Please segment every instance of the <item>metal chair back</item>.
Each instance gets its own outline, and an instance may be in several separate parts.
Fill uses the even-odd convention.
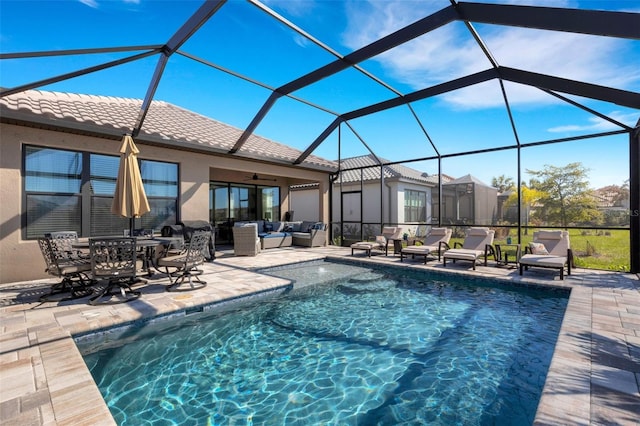
[[[90,288],[91,281],[87,274],[90,270],[90,264],[87,259],[73,258],[62,248],[65,244],[58,244],[58,241],[48,237],[38,238],[38,243],[46,265],[45,270],[48,274],[62,279],[62,281],[51,286],[51,293],[41,296],[40,301],[45,302],[54,300],[51,296],[61,293],[70,293],[70,296],[59,300],[68,300],[85,296],[90,293]]]
[[[38,239],[39,247],[43,256],[46,266],[45,272],[49,274],[57,277],[61,277],[60,269],[57,262],[56,255],[54,254],[50,240],[50,238],[46,237],[42,237]]]
[[[136,242],[135,238],[130,238],[125,237],[121,238],[91,238],[89,242],[92,275],[95,280],[105,279],[134,280],[136,276],[136,261],[137,257]]]
[[[69,259],[87,258],[88,256],[79,249],[73,247],[74,244],[78,242],[78,236],[76,231],[57,231],[47,234],[55,244],[58,254],[64,258]]]
[[[208,243],[210,236],[210,232],[206,231],[195,231],[192,235],[191,239],[189,243],[185,259],[185,269],[190,269],[195,267],[201,264],[205,261],[205,256],[204,251]]]

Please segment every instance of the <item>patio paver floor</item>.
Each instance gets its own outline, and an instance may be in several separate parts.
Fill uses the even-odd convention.
[[[209,283],[204,289],[183,293],[168,293],[163,290],[169,279],[162,275],[156,275],[140,288],[144,296],[127,304],[92,307],[84,300],[39,304],[38,297],[48,290],[50,280],[0,285],[0,422],[4,425],[104,425],[115,424],[71,336],[241,296],[288,286],[288,281],[255,273],[251,269],[324,258],[328,256],[356,258],[364,262],[401,264],[399,256],[373,255],[370,259],[358,253],[351,257],[349,248],[330,246],[321,248],[291,248],[266,250],[255,257],[234,257],[231,251],[219,251],[216,261],[206,265],[203,279]],[[402,262],[402,267],[444,270],[451,273],[494,277],[524,284],[570,287],[572,291],[536,417],[536,424],[601,424],[640,425],[640,282],[637,275],[577,269],[562,282],[554,271],[530,271],[520,278],[516,269],[477,266],[474,272],[467,263],[448,264],[446,268],[436,261],[429,261],[425,267],[419,259]]]

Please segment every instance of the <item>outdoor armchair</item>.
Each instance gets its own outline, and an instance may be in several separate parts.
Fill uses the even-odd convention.
[[[68,300],[86,296],[91,293],[90,285],[92,281],[88,275],[91,269],[91,265],[89,260],[71,256],[69,251],[66,249],[66,245],[50,237],[38,238],[38,243],[46,265],[45,271],[50,275],[61,278],[61,281],[52,285],[50,293],[40,297],[40,302],[52,301],[56,299],[52,296],[68,292],[71,296],[56,300]]]
[[[89,304],[93,305],[102,304],[111,304],[127,302],[139,298],[142,293],[132,290],[131,285],[136,282],[137,261],[136,238],[127,237],[123,238],[93,238],[89,240],[89,245],[91,260],[91,270],[94,283],[103,286],[102,290],[98,290],[89,300]]]
[[[234,243],[234,254],[237,256],[255,256],[260,252],[261,246],[260,240],[258,234],[257,223],[248,223],[240,226],[235,226],[232,228]]]
[[[573,255],[570,246],[569,234],[568,231],[557,230],[540,230],[533,233],[533,240],[529,245],[525,247],[525,254],[519,259],[519,274],[522,275],[523,271],[531,267],[536,267],[556,269],[560,270],[560,280],[564,280],[564,269],[567,268],[567,274],[571,275],[571,268],[573,260]]]
[[[422,245],[413,245],[405,247],[400,251],[401,263],[404,257],[411,255],[412,257],[419,256],[424,257],[424,263],[427,264],[427,258],[432,252],[437,252],[439,261],[442,253],[446,250],[450,248],[448,244],[452,234],[452,230],[449,228],[432,228],[423,241]]]
[[[204,272],[197,268],[205,262],[205,252],[207,245],[211,238],[210,232],[199,230],[193,233],[185,250],[180,253],[160,258],[157,261],[158,267],[164,267],[169,277],[170,285],[165,289],[168,291],[180,291],[193,290],[205,287],[207,283],[199,279],[198,275]],[[189,287],[182,288],[181,286],[187,278],[188,279]],[[176,269],[171,273],[169,268]],[[171,277],[176,276],[175,282]]]
[[[466,231],[464,240],[462,246],[458,243],[454,244],[454,248],[446,250],[442,255],[443,261],[443,266],[446,267],[446,262],[448,258],[454,262],[458,260],[472,261],[474,271],[476,268],[476,262],[480,257],[484,257],[484,266],[487,266],[487,257],[494,252],[492,244],[493,242],[495,231],[485,227],[472,227]]]

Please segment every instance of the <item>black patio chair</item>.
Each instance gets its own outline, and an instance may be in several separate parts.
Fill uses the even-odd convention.
[[[165,289],[168,291],[184,291],[193,290],[205,287],[207,283],[201,280],[198,276],[204,272],[197,267],[205,262],[205,251],[210,240],[211,236],[211,232],[198,230],[193,233],[189,242],[185,249],[180,253],[162,257],[157,260],[158,267],[164,267],[169,277],[170,285]],[[182,287],[182,284],[188,279],[189,287]],[[170,268],[176,269],[171,273]],[[175,280],[171,279],[175,276]]]
[[[45,271],[50,275],[61,278],[61,281],[52,285],[50,293],[40,297],[40,302],[69,300],[87,296],[92,292],[91,287],[92,282],[88,274],[91,270],[91,264],[88,259],[76,257],[71,255],[64,241],[60,241],[49,237],[38,238],[38,243],[46,265]],[[54,296],[65,293],[69,293],[68,297],[59,298]]]
[[[84,259],[88,260],[90,258],[87,252],[74,247],[74,244],[78,243],[78,236],[76,231],[58,231],[45,234],[55,241],[56,247],[59,251],[65,253],[66,257],[72,259]]]
[[[125,303],[141,297],[141,292],[132,290],[131,285],[136,282],[137,258],[136,239],[128,237],[123,238],[94,238],[89,240],[92,276],[95,284],[104,284],[104,288],[88,300],[90,305]]]

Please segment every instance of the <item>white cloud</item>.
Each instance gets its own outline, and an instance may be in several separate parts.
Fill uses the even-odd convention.
[[[79,0],[80,2],[81,3],[92,8],[98,8],[99,6],[97,1],[93,0]]]
[[[277,9],[285,11],[288,15],[296,17],[307,15],[311,13],[315,7],[315,0],[295,1],[269,0],[264,0],[261,2],[273,9]]]
[[[640,80],[640,69],[630,61],[624,62],[631,42],[612,38],[530,29],[484,25],[474,26],[499,65],[596,84],[624,88]],[[460,23],[447,25],[376,57],[391,77],[417,90],[459,77],[490,68],[490,63],[464,26]],[[349,9],[349,27],[344,35],[347,46],[357,49],[443,7],[443,3],[397,1],[393,2],[355,2]],[[488,97],[481,84],[445,95],[441,98],[456,108],[488,108],[504,105],[500,92]],[[537,89],[517,84],[506,84],[509,101],[514,105],[535,105],[555,103],[556,99]],[[569,2],[561,1],[531,1],[530,4],[567,7]]]
[[[603,132],[613,130],[620,130],[620,127],[610,122],[599,117],[590,117],[588,120],[589,124],[574,124],[559,126],[547,129],[548,132],[556,133],[577,132],[585,131],[596,132]],[[606,115],[619,122],[627,125],[633,127],[638,117],[636,113],[628,113],[626,114],[619,111],[613,111]]]

